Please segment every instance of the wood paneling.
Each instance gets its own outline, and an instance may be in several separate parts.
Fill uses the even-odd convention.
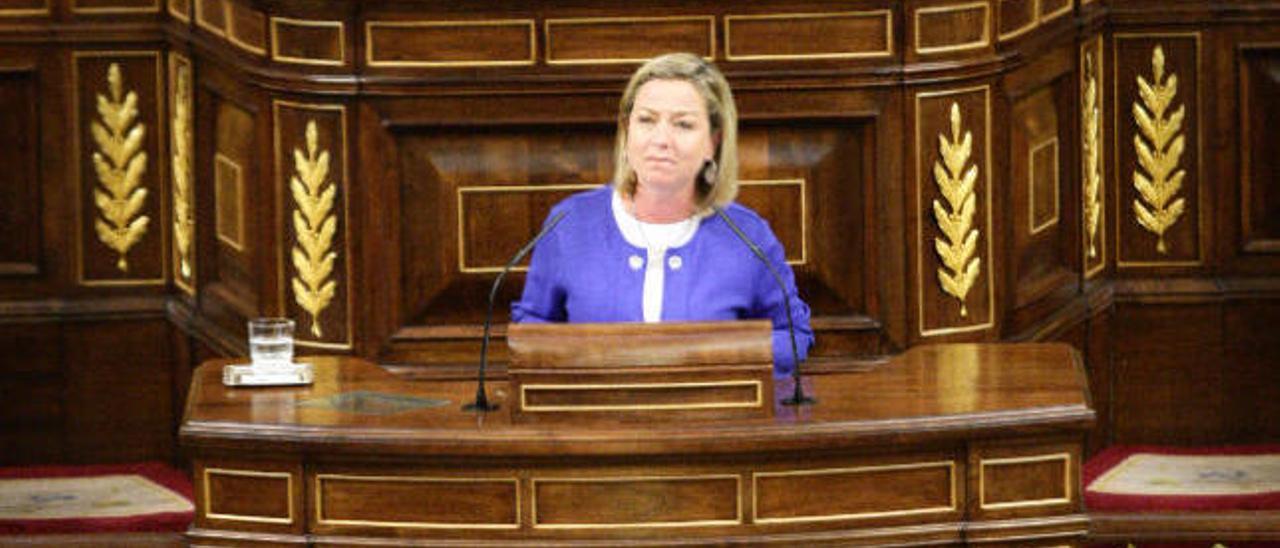
[[[167,276],[167,208],[163,207],[167,166],[161,154],[161,144],[167,137],[161,79],[161,61],[158,53],[143,51],[78,51],[73,56],[72,79],[76,96],[74,149],[78,161],[78,280],[84,285],[134,285],[163,283]]]
[[[839,59],[851,59],[889,57],[895,54],[895,44],[891,10],[870,10],[866,11],[815,13],[791,13],[756,15],[725,15],[725,59],[732,61]],[[823,36],[824,40],[812,40],[817,36]]]
[[[244,50],[257,55],[265,55],[267,43],[267,20],[264,13],[250,8],[238,2],[228,2],[227,25],[226,37],[231,43]]]
[[[345,30],[346,26],[342,21],[306,20],[277,17],[270,17],[271,59],[282,63],[316,66],[340,66],[347,62]]]
[[[575,64],[637,62],[671,51],[689,52],[710,59],[716,55],[714,18],[710,16],[668,17],[563,19],[548,19],[543,26],[547,64]],[[632,40],[635,35],[645,35],[645,40]]]
[[[6,235],[0,239],[0,277],[37,275],[41,273],[41,229],[43,225],[41,213],[41,178],[39,170],[39,145],[42,132],[39,120],[40,97],[38,71],[35,67],[0,68],[0,111],[6,114],[0,117],[0,162],[5,168],[0,174],[0,224]]]
[[[346,111],[344,105],[295,103],[276,100],[273,104],[273,122],[277,197],[280,208],[279,243],[279,309],[299,323],[294,337],[303,345],[349,350],[352,345],[350,286],[352,281],[350,252],[348,245],[351,219],[348,213],[350,185]]]
[[[989,3],[985,0],[973,2],[930,5],[915,8],[912,12],[912,17],[914,53],[921,56],[952,53],[978,49],[988,48],[992,40],[992,23]]]
[[[316,521],[321,528],[338,530],[355,527],[386,527],[456,529],[516,528],[520,525],[520,505],[516,478],[459,477],[454,470],[442,470],[429,474],[370,475],[320,472],[314,476]]]
[[[1200,37],[1198,33],[1154,34],[1115,34],[1113,44],[1114,127],[1116,190],[1116,260],[1120,272],[1157,267],[1191,267],[1204,265],[1202,216],[1205,210],[1202,177],[1200,103]],[[1160,236],[1139,224],[1136,201],[1157,216],[1167,216],[1169,225]],[[1150,181],[1155,190],[1146,198],[1135,188],[1139,179]],[[1143,85],[1165,88],[1160,99],[1153,93],[1144,99],[1141,89]],[[1156,124],[1146,129],[1139,128],[1139,109]],[[1153,158],[1144,165],[1138,162],[1148,149]]]
[[[935,457],[899,463],[857,466],[848,464],[823,468],[803,468],[753,473],[753,487],[756,504],[753,522],[759,523],[795,523],[852,520],[879,522],[892,522],[906,516],[920,516],[926,521],[952,519],[959,511],[962,500],[959,492],[962,467],[949,458],[939,460]]]
[[[51,11],[50,0],[12,0],[0,9],[0,17],[16,17],[39,16],[49,15]]]
[[[1280,178],[1280,47],[1274,48],[1251,48],[1243,51],[1239,58],[1241,107],[1240,112],[1241,179],[1240,183],[1241,243],[1246,253],[1280,253],[1280,185],[1275,184]]]
[[[69,0],[72,13],[80,14],[102,14],[107,15],[137,13],[151,13],[160,11],[160,0]]]
[[[487,20],[483,21],[374,21],[367,23],[365,28],[367,53],[366,64],[372,67],[417,67],[531,65],[536,57],[534,20]]]
[[[692,474],[681,476],[592,476],[570,477],[536,476],[532,479],[533,513],[531,517],[534,528],[590,528],[662,526],[680,525],[690,527],[742,523],[743,516],[739,495],[741,479],[735,475],[703,475]]]
[[[998,4],[999,16],[999,40],[1007,40],[1019,36],[1033,29],[1037,23],[1036,2],[1024,0],[999,0]]]
[[[989,85],[980,87],[916,93],[913,110],[915,163],[914,170],[914,201],[917,218],[914,264],[917,337],[929,337],[992,329],[995,322],[993,272],[997,270],[992,252],[993,227],[992,223],[991,100]],[[956,280],[949,293],[943,277]],[[946,249],[951,258],[946,260],[939,250]],[[950,224],[953,234],[947,234],[942,227]]]

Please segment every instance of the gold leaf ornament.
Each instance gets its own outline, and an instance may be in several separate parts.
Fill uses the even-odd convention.
[[[146,133],[145,124],[135,123],[138,116],[138,99],[135,91],[124,92],[122,75],[118,63],[109,65],[107,78],[109,97],[97,93],[97,109],[100,119],[91,124],[91,133],[98,150],[91,155],[99,185],[94,190],[94,203],[100,215],[94,224],[99,240],[118,254],[117,268],[128,273],[127,253],[146,233],[149,222],[148,216],[138,214],[144,206],[148,191],[141,186],[147,167],[147,154],[142,148]]]
[[[296,303],[311,316],[311,333],[318,338],[323,336],[319,317],[330,304],[336,292],[337,282],[330,279],[338,254],[331,249],[337,226],[337,218],[332,212],[336,194],[336,184],[327,184],[330,162],[329,152],[319,150],[316,122],[308,121],[305,131],[306,153],[296,147],[293,152],[296,172],[290,181],[290,190],[296,206],[292,216],[295,239],[291,257],[296,273],[291,285]]]
[[[1139,169],[1135,168],[1132,182],[1140,197],[1132,202],[1137,223],[1157,237],[1157,250],[1161,255],[1169,252],[1163,235],[1179,220],[1185,211],[1185,199],[1175,198],[1181,189],[1186,171],[1179,168],[1179,162],[1185,149],[1185,139],[1180,133],[1185,114],[1185,104],[1166,116],[1177,92],[1177,75],[1170,73],[1166,79],[1164,51],[1158,44],[1152,54],[1153,81],[1149,83],[1142,75],[1136,77],[1140,100],[1133,102],[1133,117],[1139,131],[1133,137]]]
[[[972,133],[966,130],[961,137],[961,116],[958,103],[952,102],[950,110],[950,139],[940,133],[938,137],[942,162],[935,162],[933,172],[935,181],[947,205],[935,199],[932,203],[934,217],[945,239],[935,237],[935,250],[944,266],[938,268],[937,274],[942,290],[960,301],[962,318],[967,316],[966,297],[980,273],[980,258],[974,257],[980,233],[973,225],[977,202],[975,187],[978,177],[978,165],[964,169],[972,153]]]
[[[189,67],[177,67],[176,72],[174,110],[172,124],[172,146],[173,204],[174,218],[173,223],[174,237],[179,257],[179,271],[183,279],[190,279],[193,274],[192,270],[191,249],[194,232],[194,222],[191,203],[192,157],[191,153],[193,138],[191,124],[192,117],[191,106],[191,75]]]
[[[1088,258],[1097,258],[1097,238],[1102,214],[1101,199],[1101,156],[1100,121],[1101,109],[1098,99],[1098,88],[1097,69],[1092,52],[1086,54],[1085,65],[1086,83],[1082,99],[1083,152],[1085,181],[1084,182],[1084,216],[1088,247]]]

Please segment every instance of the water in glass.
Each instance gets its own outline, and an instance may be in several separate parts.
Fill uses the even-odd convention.
[[[251,359],[255,367],[282,367],[291,364],[293,360],[294,346],[293,334],[294,326],[294,321],[286,318],[260,318],[249,321],[249,342]]]

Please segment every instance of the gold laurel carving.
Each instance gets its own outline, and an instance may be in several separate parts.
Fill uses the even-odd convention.
[[[173,223],[174,237],[179,257],[179,271],[183,279],[189,279],[193,277],[191,256],[194,228],[194,221],[192,213],[192,151],[193,137],[191,125],[192,118],[191,71],[188,65],[175,66],[174,109],[172,123],[172,147],[173,205],[174,218]]]
[[[951,139],[939,133],[939,147],[943,162],[934,162],[934,177],[940,191],[947,203],[948,210],[936,198],[932,203],[935,220],[946,239],[935,238],[935,249],[943,264],[936,272],[943,291],[959,300],[961,305],[961,316],[967,316],[966,296],[980,274],[980,258],[974,257],[979,237],[979,230],[972,227],[977,205],[975,189],[978,176],[978,168],[976,164],[965,169],[972,152],[972,133],[966,130],[961,138],[961,117],[958,103],[952,102],[950,110]]]
[[[305,129],[306,152],[294,148],[295,173],[290,182],[291,193],[296,205],[293,217],[296,244],[292,251],[292,262],[297,274],[292,281],[295,302],[312,316],[311,333],[318,338],[323,336],[319,316],[329,306],[336,292],[336,281],[330,279],[337,256],[331,249],[337,226],[337,217],[331,214],[336,196],[336,184],[326,184],[330,165],[329,151],[319,150],[316,122],[311,119]]]
[[[1098,257],[1097,240],[1102,211],[1101,202],[1101,182],[1102,178],[1100,162],[1100,119],[1101,109],[1098,99],[1098,87],[1097,70],[1092,52],[1086,54],[1085,65],[1086,84],[1082,100],[1082,109],[1084,136],[1083,143],[1084,171],[1085,175],[1084,190],[1084,213],[1089,259]]]
[[[1142,171],[1134,168],[1133,183],[1141,199],[1133,202],[1137,222],[1144,228],[1158,236],[1157,251],[1162,254],[1168,253],[1164,235],[1168,228],[1175,224],[1185,211],[1185,200],[1181,198],[1173,199],[1181,189],[1186,170],[1179,169],[1179,162],[1185,147],[1184,137],[1180,133],[1185,113],[1185,104],[1166,117],[1166,113],[1177,92],[1177,76],[1171,73],[1165,78],[1165,59],[1162,47],[1157,44],[1152,55],[1153,81],[1149,82],[1140,75],[1136,78],[1141,101],[1134,101],[1133,116],[1141,134],[1134,134],[1134,145]]]
[[[108,69],[107,80],[110,97],[97,93],[97,110],[101,120],[92,122],[91,132],[98,149],[91,156],[100,185],[94,192],[94,201],[101,215],[95,222],[95,228],[100,241],[119,254],[116,266],[123,272],[128,272],[127,253],[146,233],[150,217],[138,214],[144,206],[148,190],[141,187],[147,166],[147,153],[142,148],[146,132],[145,123],[135,123],[138,113],[138,99],[135,91],[124,92],[123,78],[118,64],[112,63]]]

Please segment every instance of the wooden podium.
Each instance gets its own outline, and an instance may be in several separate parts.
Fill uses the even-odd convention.
[[[511,324],[507,334],[512,357],[508,372],[513,398],[510,407],[513,423],[551,422],[587,424],[601,422],[657,422],[720,419],[766,418],[773,416],[772,329],[768,320],[731,322],[571,324]]]
[[[569,421],[573,413],[596,416],[580,408],[549,422],[537,411],[475,413],[459,409],[474,393],[473,381],[405,381],[366,361],[352,358],[313,358],[317,381],[310,387],[228,388],[219,381],[224,360],[207,362],[195,372],[179,440],[192,460],[197,510],[188,540],[200,546],[530,546],[705,545],[846,546],[887,545],[1080,546],[1090,525],[1081,503],[1079,470],[1084,434],[1094,419],[1079,358],[1069,346],[1052,344],[978,345],[919,346],[886,361],[807,378],[818,405],[801,407],[776,406],[776,394],[765,394],[772,416],[644,421]],[[547,380],[537,375],[574,375],[566,368],[546,373],[515,373],[516,382],[496,381],[489,385],[492,400],[514,410],[518,382],[527,387]],[[536,328],[515,336],[526,367],[552,352]],[[778,379],[775,393],[789,394],[791,379]],[[594,394],[572,404],[615,400]],[[555,384],[582,385],[561,377]]]

